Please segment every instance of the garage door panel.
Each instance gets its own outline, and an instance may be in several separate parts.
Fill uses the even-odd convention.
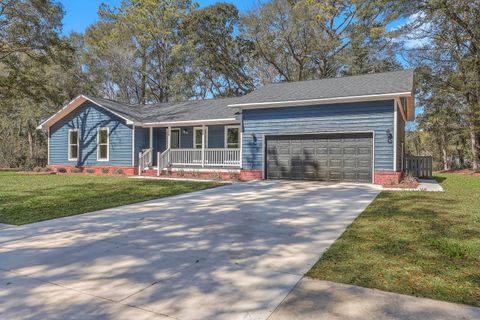
[[[280,136],[267,137],[266,156],[266,171],[267,178],[296,179],[302,179],[326,181],[341,181],[372,182],[372,165],[373,161],[372,134],[365,134],[353,133],[351,134],[331,134]]]

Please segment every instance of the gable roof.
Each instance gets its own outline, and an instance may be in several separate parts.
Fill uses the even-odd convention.
[[[326,103],[367,101],[374,100],[406,98],[407,119],[413,121],[414,113],[414,84],[413,79],[414,69],[400,71],[327,79],[280,83],[265,85],[242,97],[216,99],[196,100],[140,105],[134,105],[97,97],[82,95],[77,97],[55,114],[40,124],[39,129],[50,127],[53,124],[87,101],[91,102],[125,120],[127,124],[150,125],[171,125],[179,124],[192,125],[198,123],[233,123],[238,122],[236,115],[238,108],[266,108],[303,105],[316,105]]]
[[[376,96],[385,98],[391,95],[400,96],[409,96],[413,94],[414,82],[413,81],[414,69],[399,71],[343,77],[292,82],[286,82],[266,85],[257,89],[251,93],[242,97],[237,103],[228,105],[235,107],[242,107],[271,104],[271,105],[290,104],[294,102],[303,101],[307,103],[316,102],[319,100],[331,100],[345,98],[352,98],[359,99],[363,97],[371,97]]]

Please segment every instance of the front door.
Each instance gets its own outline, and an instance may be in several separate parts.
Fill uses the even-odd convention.
[[[180,147],[180,130],[178,129],[172,129],[171,132],[171,149],[179,149]]]

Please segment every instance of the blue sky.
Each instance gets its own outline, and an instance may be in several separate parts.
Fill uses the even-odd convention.
[[[65,14],[63,21],[63,33],[68,34],[73,31],[82,33],[88,26],[98,20],[97,11],[100,4],[105,3],[112,5],[119,5],[122,0],[60,0],[60,3],[64,6]],[[247,11],[252,5],[259,0],[225,0],[221,2],[227,2],[234,3],[241,12]],[[201,7],[207,6],[220,1],[215,0],[197,0]]]

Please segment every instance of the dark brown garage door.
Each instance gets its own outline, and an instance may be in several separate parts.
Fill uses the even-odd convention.
[[[272,179],[295,179],[329,181],[372,182],[372,166],[373,150],[371,133],[353,133],[349,134],[325,134],[274,136],[266,136],[266,177]]]

